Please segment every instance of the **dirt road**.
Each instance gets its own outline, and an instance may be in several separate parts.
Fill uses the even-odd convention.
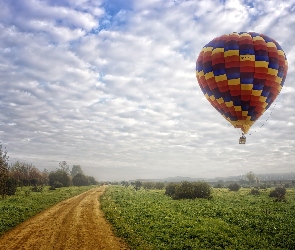
[[[75,197],[69,199],[57,204],[26,221],[12,230],[3,235],[0,239],[0,249],[3,250],[76,250],[124,250],[128,249],[120,239],[115,237],[108,222],[105,220],[104,215],[100,209],[99,197],[103,192],[106,187],[99,187],[88,191]]]

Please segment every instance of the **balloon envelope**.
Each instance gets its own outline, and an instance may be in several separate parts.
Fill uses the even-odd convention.
[[[288,66],[286,56],[280,45],[274,40],[265,35],[252,32],[242,32],[238,33],[234,33],[223,35],[214,39],[204,46],[198,57],[196,64],[196,73],[198,82],[203,93],[214,108],[228,121],[236,128],[240,128],[245,133],[247,133],[256,120],[267,110],[274,101],[280,92],[284,84],[286,78]]]

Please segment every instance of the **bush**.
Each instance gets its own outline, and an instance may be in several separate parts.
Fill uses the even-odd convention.
[[[32,187],[31,190],[33,192],[43,192],[43,186],[38,186],[36,185]]]
[[[290,184],[288,183],[287,183],[283,186],[286,188],[290,188]]]
[[[174,199],[186,199],[205,198],[210,198],[211,193],[211,189],[210,185],[204,182],[189,182],[185,181],[178,184],[172,183],[167,185],[166,188],[165,194],[170,196]]]
[[[71,182],[69,175],[64,171],[62,170],[58,170],[54,172],[51,172],[48,177],[49,179],[49,185],[52,186],[53,186],[55,182],[60,183],[61,183],[63,187],[67,187],[70,186]],[[56,188],[58,187],[56,186],[55,186]]]
[[[239,184],[235,183],[231,183],[231,185],[230,183],[228,187],[229,191],[238,191],[241,187]]]
[[[253,189],[255,188],[251,189],[250,194],[255,195],[259,195],[260,193],[261,192],[257,189]]]
[[[55,181],[52,186],[56,187],[54,188],[59,188],[63,187],[63,184],[58,181]]]
[[[275,189],[270,192],[269,197],[273,197],[276,198],[276,201],[281,201],[285,199],[286,189],[283,187],[276,187]]]
[[[8,180],[7,178],[6,185],[6,195],[10,196],[15,195],[17,188],[17,180],[13,178],[9,178]]]
[[[223,184],[219,183],[215,185],[214,188],[223,188],[225,186]]]
[[[88,178],[83,174],[79,173],[75,175],[72,180],[74,186],[87,186],[89,185],[88,180]]]
[[[177,185],[176,183],[170,183],[166,186],[165,191],[165,195],[171,196],[171,197],[175,195],[175,189]]]

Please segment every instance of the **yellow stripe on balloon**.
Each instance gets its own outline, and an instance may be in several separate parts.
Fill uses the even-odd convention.
[[[260,96],[259,101],[261,102],[265,102],[267,98],[268,97]]]
[[[285,55],[284,51],[280,50],[277,51],[279,56],[280,55],[281,55],[285,57]]]
[[[215,76],[215,81],[218,82],[222,81],[227,80],[227,78],[226,74],[222,74],[224,75]]]
[[[228,80],[228,85],[239,85],[240,83],[240,78],[236,79],[234,79]]]
[[[224,103],[224,99],[221,97],[217,99],[217,102],[220,104]]]
[[[266,72],[270,75],[274,75],[277,76],[278,72],[278,70],[270,68],[268,68],[268,72]]]
[[[214,73],[212,71],[205,74],[205,79],[207,80],[214,77]]]
[[[248,111],[242,111],[242,116],[247,116],[248,115]]]
[[[203,70],[198,72],[198,76],[200,77],[204,76],[204,71]]]
[[[279,85],[282,81],[282,78],[281,78],[277,76],[275,82],[277,82]]]
[[[233,56],[239,56],[239,50],[229,50],[224,52],[224,57]]]
[[[201,50],[204,52],[212,51],[213,49],[213,47],[205,47]]]
[[[262,92],[262,90],[252,90],[252,96],[260,96]]]
[[[224,48],[215,48],[214,50],[213,48],[212,55],[213,55],[217,53],[221,53],[219,52],[223,53],[224,52]]]
[[[276,49],[276,46],[274,42],[268,42],[266,43],[267,47],[275,47]]]
[[[253,86],[253,84],[241,84],[241,90],[252,90]]]
[[[269,62],[261,61],[255,61],[255,67],[261,67],[268,68]]]
[[[225,102],[225,104],[227,107],[231,107],[234,106],[233,103],[233,101],[229,101],[231,102]]]
[[[260,36],[255,36],[257,37],[253,37],[253,41],[257,41],[260,40],[264,41],[264,39]]]
[[[234,106],[235,111],[242,111],[242,110],[241,106]]]
[[[213,101],[217,98],[214,97],[214,95],[211,95],[209,98]]]

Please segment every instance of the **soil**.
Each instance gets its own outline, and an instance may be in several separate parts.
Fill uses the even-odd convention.
[[[106,220],[103,213],[100,208],[99,198],[106,188],[103,186],[88,191],[79,195],[59,203],[29,219],[3,235],[0,239],[0,249],[5,250],[80,250],[128,250],[127,245],[120,239],[115,236],[110,225]]]

